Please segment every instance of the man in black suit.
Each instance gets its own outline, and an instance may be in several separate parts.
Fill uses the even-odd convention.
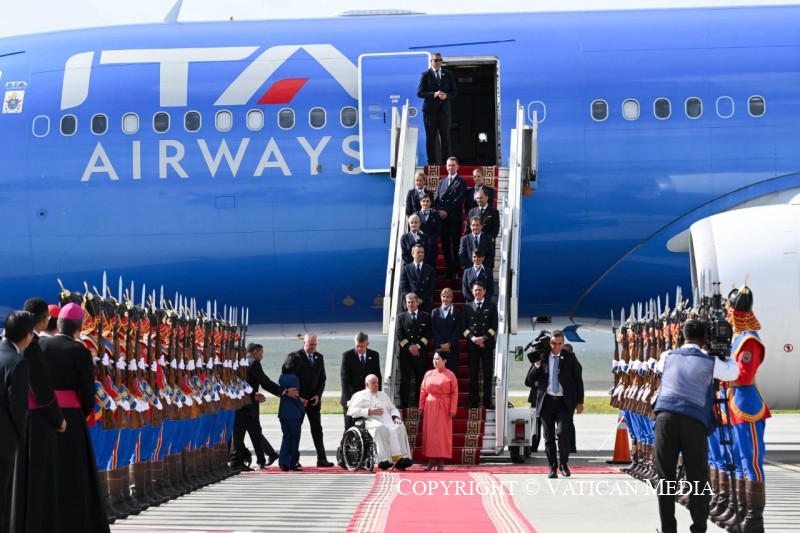
[[[450,144],[450,130],[452,114],[451,99],[457,97],[457,89],[453,72],[441,68],[443,60],[441,54],[437,52],[431,56],[431,68],[421,74],[417,96],[424,99],[423,108],[423,117],[426,134],[426,148],[428,165],[439,165],[441,160],[448,157],[452,155]],[[442,159],[438,158],[436,152],[436,140],[437,132],[440,137]]]
[[[492,398],[493,367],[494,351],[499,319],[496,305],[488,301],[485,297],[485,285],[477,280],[473,285],[472,290],[474,301],[464,305],[462,313],[462,324],[463,335],[467,340],[470,379],[469,390],[469,408],[475,408],[479,407],[479,391],[480,387],[479,370],[483,366],[483,406],[488,409],[494,409]]]
[[[294,388],[286,390],[270,379],[265,373],[261,363],[265,351],[261,344],[251,343],[247,345],[247,372],[246,381],[252,388],[250,395],[251,403],[238,409],[235,414],[229,463],[232,469],[242,471],[249,471],[254,470],[241,462],[241,458],[244,447],[244,435],[246,431],[249,435],[255,451],[258,468],[263,469],[272,464],[278,459],[278,454],[264,436],[260,421],[260,411],[259,404],[265,400],[265,396],[258,391],[260,387],[271,394],[278,397],[285,394],[295,398],[300,392]]]
[[[472,287],[476,281],[480,281],[484,284],[485,290],[485,298],[490,301],[492,297],[494,284],[493,275],[493,270],[484,264],[484,259],[485,253],[481,250],[474,250],[472,253],[472,260],[473,266],[464,270],[462,282],[462,292],[466,303],[471,303],[474,299],[472,292]]]
[[[25,446],[27,426],[29,377],[28,364],[21,354],[33,339],[34,316],[28,311],[13,311],[5,318],[3,337],[0,341],[0,383],[3,387],[0,391],[0,532],[15,531],[23,526],[22,517],[12,513],[19,495],[15,495],[12,489],[15,464],[18,452]]]
[[[405,300],[408,311],[398,314],[396,318],[396,338],[399,345],[399,358],[401,378],[400,389],[401,409],[416,405],[411,400],[419,398],[419,391],[427,366],[428,345],[430,336],[430,315],[418,309],[419,299],[414,292],[405,295]],[[410,383],[413,375],[415,382],[416,397],[411,397]]]
[[[419,297],[420,301],[419,305],[422,310],[430,309],[432,304],[432,299],[436,284],[436,279],[435,270],[429,265],[424,263],[425,245],[417,243],[412,249],[413,262],[404,266],[401,272],[400,287],[401,296],[405,299],[406,295],[413,292]]]
[[[570,446],[570,428],[573,412],[583,413],[584,387],[581,367],[573,353],[563,349],[564,343],[563,331],[555,330],[550,341],[550,352],[535,361],[529,370],[524,384],[536,389],[536,414],[542,421],[542,428],[545,441],[545,448],[550,468],[549,478],[556,478],[559,464],[564,478],[571,475],[568,465]],[[558,441],[558,456],[556,452],[556,437]]]
[[[355,335],[354,341],[355,345],[353,349],[345,351],[342,355],[340,375],[341,379],[341,392],[340,403],[344,410],[345,431],[353,426],[353,418],[347,415],[348,408],[347,403],[355,393],[365,389],[365,381],[367,376],[374,375],[378,377],[378,382],[382,383],[379,355],[377,351],[369,349],[369,337],[365,332],[360,332]]]
[[[317,467],[331,467],[335,465],[328,461],[324,443],[321,421],[321,399],[326,383],[326,376],[323,355],[316,351],[317,343],[317,336],[313,333],[307,333],[304,338],[303,348],[296,353],[301,357],[302,363],[299,375],[300,389],[300,397],[307,401],[304,417],[308,419],[314,444],[317,454]]]
[[[457,279],[459,270],[458,255],[458,244],[462,233],[463,205],[466,192],[466,183],[463,178],[458,175],[458,160],[454,157],[450,157],[447,161],[447,167],[448,175],[439,181],[436,192],[435,207],[439,213],[441,221],[441,231],[440,235],[443,255],[445,260],[446,270],[443,277]]]
[[[471,232],[461,238],[459,246],[459,260],[465,269],[473,267],[472,254],[475,250],[480,250],[484,252],[485,261],[487,268],[493,268],[495,248],[494,241],[491,236],[482,231],[483,227],[479,217],[471,217],[470,222]]]
[[[468,221],[475,217],[480,218],[483,227],[482,231],[492,237],[492,239],[496,240],[500,230],[500,218],[499,211],[488,203],[488,197],[486,193],[486,189],[481,189],[476,194],[477,206],[470,210],[468,216]]]
[[[487,186],[484,182],[485,178],[484,169],[480,167],[473,170],[473,176],[474,186],[467,189],[465,201],[465,212],[469,213],[469,211],[478,205],[475,196],[479,190],[484,190],[486,192],[489,206],[494,206],[495,193],[494,188]]]

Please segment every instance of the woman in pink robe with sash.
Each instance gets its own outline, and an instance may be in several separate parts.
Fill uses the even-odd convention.
[[[434,369],[427,372],[422,382],[420,395],[419,408],[423,415],[422,452],[428,459],[427,471],[436,466],[438,471],[444,470],[444,458],[451,458],[453,446],[452,418],[455,416],[458,404],[458,384],[456,376],[444,366],[448,353],[437,349],[433,358]]]

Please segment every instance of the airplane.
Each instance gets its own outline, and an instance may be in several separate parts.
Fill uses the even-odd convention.
[[[774,246],[788,245],[794,226],[780,227],[773,216],[749,209],[785,208],[800,188],[796,86],[800,85],[799,6],[774,6],[466,15],[366,14],[321,19],[202,23],[165,23],[65,31],[0,39],[0,140],[3,263],[0,269],[0,312],[19,307],[28,296],[56,294],[58,276],[69,288],[99,279],[103,271],[155,287],[162,283],[203,301],[217,298],[248,307],[257,323],[377,322],[382,312],[394,183],[391,177],[389,130],[394,107],[411,101],[413,125],[423,129],[417,85],[432,52],[441,52],[458,82],[459,94],[453,101],[453,151],[463,165],[509,167],[509,139],[518,101],[538,128],[536,192],[523,198],[519,316],[543,318],[566,317],[578,324],[679,285],[700,287],[719,253],[713,237],[697,249],[692,226],[733,211]],[[782,405],[800,406],[800,364],[791,352],[770,347],[800,346],[791,328],[766,329],[764,337],[771,350],[761,380]],[[737,254],[726,255],[725,287],[749,276],[758,307],[770,301],[778,321],[797,317],[798,301],[784,297],[768,263],[749,263],[744,273]],[[418,166],[427,163],[423,140],[416,146]],[[797,270],[788,269],[787,287],[797,286]]]

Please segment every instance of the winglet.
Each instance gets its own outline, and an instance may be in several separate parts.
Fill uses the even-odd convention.
[[[164,22],[169,23],[173,23],[178,22],[178,17],[180,13],[182,5],[182,0],[177,0],[173,7],[164,19]]]

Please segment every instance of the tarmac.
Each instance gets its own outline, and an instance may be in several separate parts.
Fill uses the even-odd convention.
[[[336,467],[317,473],[281,473],[275,464],[263,472],[235,476],[112,525],[112,531],[255,532],[269,531],[338,532],[346,531],[351,518],[372,487],[375,474],[367,472],[350,473]],[[605,473],[579,473],[587,467],[607,467],[614,450],[617,419],[616,415],[576,415],[577,453],[571,455],[572,477],[551,480],[525,466],[547,466],[543,451],[534,453],[525,465],[512,466],[507,455],[487,458],[478,469],[503,471],[494,475],[500,480],[520,512],[539,533],[582,531],[618,533],[655,531],[660,527],[655,493],[648,486],[626,475],[602,468]],[[800,482],[800,414],[773,415],[767,422],[765,471],[767,483],[766,531],[800,531],[800,492],[796,488]],[[343,430],[342,415],[322,415],[328,459],[333,461]],[[281,437],[276,415],[261,415],[265,435],[277,449]],[[306,424],[301,441],[301,462],[314,467],[316,455]],[[677,504],[676,513],[680,531],[687,531],[691,522],[688,511]],[[431,526],[430,531],[448,531],[445,519],[443,527]],[[407,471],[424,473],[421,466],[415,465]],[[722,531],[709,522],[709,531]],[[518,467],[522,473],[508,472]]]

